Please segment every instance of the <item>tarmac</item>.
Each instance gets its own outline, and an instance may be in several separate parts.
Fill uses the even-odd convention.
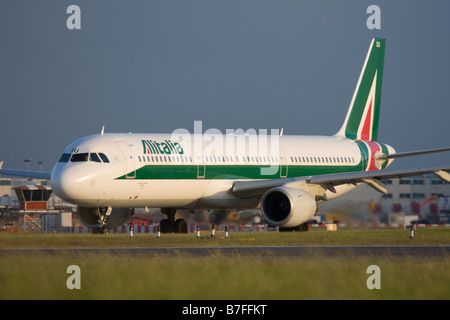
[[[343,257],[353,258],[362,257],[413,258],[427,259],[436,258],[444,258],[450,256],[450,245],[368,245],[346,246],[330,246],[240,246],[204,247],[125,247],[103,248],[26,248],[0,249],[0,257],[4,255],[19,253],[34,253],[38,252],[53,255],[61,253],[77,254],[92,253],[109,253],[113,255],[127,255],[151,257],[164,255],[175,256],[184,255],[202,257],[214,255],[218,255],[231,256],[236,255],[266,257],[302,259],[308,258]]]

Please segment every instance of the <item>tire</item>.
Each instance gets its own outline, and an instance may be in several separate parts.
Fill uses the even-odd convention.
[[[308,223],[306,222],[298,226],[294,227],[286,228],[281,228],[280,226],[279,231],[282,232],[307,232],[308,230]]]
[[[162,219],[160,223],[160,232],[163,233],[169,233],[173,232],[173,227],[170,223],[168,219]]]
[[[188,229],[186,221],[183,219],[177,219],[174,224],[174,228],[173,228],[175,233],[188,233]]]

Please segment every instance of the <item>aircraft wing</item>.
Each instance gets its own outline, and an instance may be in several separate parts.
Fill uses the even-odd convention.
[[[47,172],[36,171],[20,170],[2,169],[3,162],[4,161],[0,162],[0,175],[4,175],[21,177],[37,179],[41,179],[50,180],[51,176],[51,173]]]
[[[296,184],[300,187],[305,185],[309,187],[319,186],[324,190],[329,190],[335,193],[335,186],[346,184],[353,184],[366,183],[378,191],[386,194],[387,190],[381,180],[407,177],[414,176],[422,176],[430,174],[434,174],[441,179],[450,182],[450,168],[432,167],[427,168],[398,170],[383,170],[337,173],[303,177],[277,179],[273,180],[268,180],[236,181],[232,187],[232,191],[234,195],[240,198],[245,198],[260,197],[267,191],[272,188],[281,186],[288,184],[294,188]]]

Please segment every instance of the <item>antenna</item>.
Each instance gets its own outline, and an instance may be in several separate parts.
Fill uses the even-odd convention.
[[[283,134],[283,128],[281,128],[280,134],[280,138]]]
[[[104,130],[105,126],[103,124],[101,132],[101,136],[105,135],[104,134]]]

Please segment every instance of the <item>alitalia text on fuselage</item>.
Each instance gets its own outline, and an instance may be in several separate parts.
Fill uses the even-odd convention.
[[[145,154],[160,155],[158,154],[164,155],[164,154],[168,155],[175,154],[183,155],[184,151],[182,147],[181,147],[179,143],[170,141],[171,140],[165,140],[161,142],[154,141],[149,139],[150,140],[141,140],[143,147],[143,153]]]

